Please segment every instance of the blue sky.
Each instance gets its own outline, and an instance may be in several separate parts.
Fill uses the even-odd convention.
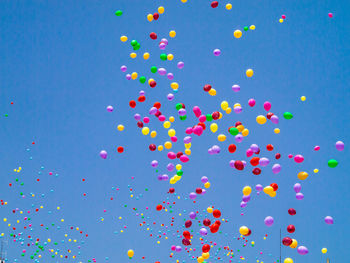
[[[220,1],[218,9],[211,9],[209,1],[189,1],[184,4],[179,1],[73,1],[1,1],[0,6],[0,122],[2,143],[0,149],[0,198],[9,204],[0,206],[1,216],[0,233],[5,233],[1,240],[8,240],[7,257],[9,262],[31,262],[32,246],[14,241],[8,234],[21,231],[43,242],[49,238],[58,241],[59,245],[47,244],[39,262],[73,262],[68,259],[51,258],[50,248],[59,249],[58,255],[79,255],[75,261],[120,262],[129,261],[126,250],[135,250],[134,262],[192,262],[187,252],[176,253],[169,259],[171,245],[181,245],[175,230],[183,231],[183,221],[190,211],[200,211],[200,220],[206,216],[205,209],[210,205],[220,208],[224,218],[230,220],[219,229],[223,232],[212,235],[207,239],[219,244],[211,250],[210,262],[216,262],[218,256],[228,263],[228,257],[217,248],[228,245],[235,250],[235,263],[242,254],[246,259],[239,262],[275,262],[279,255],[279,228],[286,235],[286,226],[293,223],[297,229],[293,236],[311,252],[303,257],[288,247],[282,248],[282,258],[291,257],[296,262],[325,262],[327,255],[334,263],[348,258],[349,177],[348,150],[349,111],[347,106],[350,96],[348,89],[349,77],[349,3],[342,0],[318,2],[312,1],[255,2],[235,1],[231,11],[225,10],[226,1]],[[143,136],[132,116],[138,112],[144,116],[156,100],[162,103],[162,113],[177,118],[174,124],[179,140],[173,151],[184,151],[182,141],[185,128],[197,123],[190,109],[197,104],[206,114],[218,110],[222,100],[242,104],[243,113],[226,115],[218,123],[220,132],[224,133],[237,121],[242,121],[251,132],[233,156],[225,150],[233,138],[229,136],[226,142],[217,142],[216,135],[209,132],[193,137],[191,161],[183,166],[184,178],[174,186],[181,199],[167,194],[169,182],[158,182],[156,170],[149,165],[152,160],[159,160],[159,173],[164,173],[168,160],[165,152],[149,152],[149,143],[162,144],[168,139],[165,129],[152,117],[150,127],[159,133],[155,139]],[[252,175],[249,169],[239,172],[229,167],[228,160],[245,158],[244,152],[253,142],[263,148],[270,142],[281,155],[282,172],[275,176],[268,166],[259,177]],[[252,199],[243,211],[239,206],[243,185],[267,185],[274,182],[280,186],[275,199],[253,191]],[[274,134],[272,124],[257,125],[255,116],[266,113],[261,105],[267,100],[272,103],[271,111],[280,116],[280,134]],[[169,81],[149,72],[152,65],[172,71],[181,88],[171,103],[165,97],[171,90]],[[136,81],[127,81],[119,68],[126,64],[129,71],[157,79],[157,86],[154,90]],[[174,54],[174,61],[160,61],[158,43],[149,38],[150,31],[170,40],[166,52]],[[132,208],[144,214],[154,234],[171,223],[171,216],[175,217],[174,227],[169,227],[168,239],[151,237],[145,226],[140,227],[141,219]],[[196,204],[184,199],[197,187],[201,187],[200,177],[206,175],[212,185],[204,196],[198,196]],[[249,226],[253,233],[248,242],[255,241],[255,247],[242,248],[241,241],[234,240],[241,225]],[[296,201],[292,186],[299,181],[296,174],[303,169],[311,175],[302,183],[303,201]],[[23,214],[11,212],[17,208],[25,213],[43,205],[42,210],[32,217],[32,230],[22,230],[27,224]],[[155,212],[155,206],[167,200],[175,203],[173,214]],[[137,98],[140,89],[146,92],[146,102],[131,110],[128,105],[129,100]],[[184,103],[189,113],[186,122],[179,121],[175,105],[179,102]],[[142,43],[136,59],[129,58],[131,38]],[[166,12],[155,22],[148,22],[145,15],[155,12],[161,4]],[[241,39],[234,39],[233,31],[254,24],[256,30],[244,32]],[[216,88],[218,95],[212,98],[201,89],[208,82]],[[288,153],[304,155],[305,162],[297,164],[287,158]],[[214,144],[220,145],[222,152],[218,155],[209,155],[206,150]],[[264,224],[264,218],[269,215],[275,218],[275,225],[268,229]],[[327,160],[331,158],[338,159],[339,165],[334,169],[327,168]],[[201,248],[198,239],[199,225],[194,224],[195,248]],[[344,152],[337,151],[334,145],[339,139],[346,144]],[[294,119],[287,121],[281,118],[284,111],[293,112]],[[332,215],[336,223],[331,226],[325,224],[323,218]],[[109,153],[108,160],[102,160],[98,155],[103,148]],[[246,68],[254,68],[254,77],[248,79],[245,75]],[[247,100],[254,97],[258,105],[249,109]],[[292,206],[298,211],[292,219],[286,212]],[[234,83],[241,86],[240,93],[233,93],[231,87]],[[167,37],[170,30],[178,32],[174,40]],[[185,68],[179,71],[175,64],[184,60]],[[128,43],[119,42],[120,35],[128,35]],[[147,62],[141,58],[144,52],[152,54]],[[212,52],[217,47],[223,52],[216,58]],[[126,126],[123,132],[116,131],[118,123]],[[114,105],[113,114],[106,111],[106,105]],[[118,146],[126,148],[123,154],[115,153]],[[277,22],[283,13],[287,16],[283,24]],[[117,18],[114,12],[119,9],[125,13]],[[262,155],[273,159],[273,154],[264,151]],[[70,229],[71,225],[82,230],[83,234]],[[319,153],[312,150],[316,144],[321,146]],[[329,248],[326,256],[321,253],[322,247]],[[20,166],[22,170],[19,174],[12,171]],[[306,96],[306,102],[300,102],[300,96]],[[321,170],[317,175],[311,171],[315,168]],[[23,248],[27,250],[25,258],[21,256]],[[328,16],[329,11],[335,15],[331,20]],[[199,252],[192,252],[191,256],[200,256]],[[39,225],[50,226],[47,231]],[[130,187],[135,197],[130,198]],[[16,231],[10,229],[18,224]]]

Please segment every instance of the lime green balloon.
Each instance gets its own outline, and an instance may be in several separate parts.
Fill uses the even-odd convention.
[[[289,112],[286,112],[283,114],[284,118],[288,120],[293,118],[293,114]]]
[[[146,77],[145,76],[141,76],[139,79],[140,83],[142,83],[142,84],[146,82]]]
[[[207,114],[206,117],[206,119],[208,122],[213,120],[213,118],[211,114]]]
[[[249,28],[247,27],[249,26],[245,26],[244,29],[244,31],[248,31]]]
[[[151,72],[154,73],[158,72],[157,71],[157,67],[156,66],[152,66],[151,68]]]
[[[182,104],[181,103],[177,103],[176,106],[176,110],[180,110],[182,108]]]
[[[331,159],[328,161],[328,165],[330,168],[334,168],[338,165],[338,161],[334,159]]]
[[[160,56],[160,59],[164,61],[167,60],[167,55],[164,53],[163,52]]]
[[[134,46],[132,47],[136,46],[138,42],[136,40],[132,40],[131,42],[131,46]]]
[[[180,116],[180,120],[186,120],[187,118],[187,116],[185,114],[184,116]]]
[[[133,50],[139,50],[141,46],[140,43],[137,42],[135,46],[133,46]]]
[[[123,14],[122,10],[117,10],[115,13],[116,16],[121,16]]]
[[[229,131],[231,135],[235,135],[234,136],[238,134],[239,132],[239,130],[237,128],[233,127],[231,127]]]

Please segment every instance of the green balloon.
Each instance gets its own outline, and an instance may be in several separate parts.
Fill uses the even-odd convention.
[[[283,114],[284,118],[288,120],[293,118],[293,114],[289,112],[286,112]]]
[[[208,122],[213,120],[212,115],[211,114],[207,114],[206,117],[206,119]]]
[[[182,176],[183,175],[183,171],[182,170],[178,170],[177,173],[178,176]]]
[[[135,46],[133,46],[133,50],[139,50],[140,48],[140,43],[137,42]]]
[[[116,16],[121,16],[123,14],[122,10],[117,10],[115,13]]]
[[[231,135],[235,135],[234,136],[238,134],[239,132],[239,130],[237,128],[233,127],[231,127],[229,131]]]
[[[182,108],[182,104],[181,103],[177,103],[176,106],[176,110],[178,110]]]
[[[245,26],[244,29],[244,31],[248,31],[249,28],[247,27],[249,26]]]
[[[185,114],[184,116],[180,116],[180,120],[186,120],[187,118],[187,116]]]
[[[136,40],[132,40],[131,43],[131,44],[133,47],[137,45],[138,42]]]
[[[164,61],[167,60],[167,55],[164,53],[163,52],[160,56],[160,59]]]
[[[334,159],[331,159],[328,161],[328,165],[330,168],[334,168],[338,165],[338,161]]]
[[[141,76],[139,79],[140,83],[142,83],[142,84],[146,82],[146,77],[145,76]]]
[[[152,65],[151,70],[152,73],[156,73],[157,71],[157,67],[153,66]]]

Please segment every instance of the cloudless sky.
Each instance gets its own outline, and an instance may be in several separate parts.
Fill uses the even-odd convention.
[[[217,243],[208,262],[216,262],[218,256],[229,262],[223,251],[214,256],[219,247],[229,245],[235,252],[234,262],[275,262],[279,257],[279,231],[298,240],[299,245],[308,246],[309,254],[301,257],[294,248],[282,247],[282,258],[291,257],[296,262],[325,262],[328,256],[332,262],[345,262],[349,255],[349,173],[349,98],[350,65],[349,2],[344,0],[324,1],[232,1],[232,11],[225,10],[226,1],[219,1],[219,8],[211,9],[209,1],[144,1],[140,0],[98,1],[34,1],[2,0],[0,4],[0,175],[0,199],[9,203],[0,207],[0,232],[5,234],[0,240],[8,240],[7,257],[8,262],[32,262],[33,246],[27,247],[28,235],[43,242],[52,239],[45,247],[40,262],[87,262],[93,258],[100,262],[186,262],[193,262],[184,250],[169,259],[171,245],[183,245],[175,230],[181,234],[190,211],[199,211],[199,221],[208,216],[203,210],[212,205],[220,209],[224,218],[230,220],[219,228],[222,233],[210,234],[207,239]],[[191,161],[184,165],[182,179],[174,185],[177,196],[167,194],[169,183],[157,181],[157,174],[166,173],[167,152],[149,152],[149,143],[162,144],[170,138],[160,123],[151,116],[150,128],[158,132],[157,137],[143,136],[133,117],[136,112],[145,117],[155,101],[162,102],[161,112],[166,116],[175,116],[174,124],[179,140],[172,149],[176,152],[185,150],[182,143],[185,128],[197,123],[191,109],[197,104],[205,114],[218,110],[222,100],[243,105],[243,113],[226,115],[218,123],[220,129],[216,135],[206,130],[202,137],[193,136]],[[250,167],[241,172],[229,167],[229,160],[245,159],[245,151],[254,142],[263,150],[260,155],[268,157],[272,162],[259,176],[253,175]],[[226,142],[217,142],[218,133],[225,133],[237,121],[241,121],[250,132],[233,155],[226,150],[229,143],[235,142],[229,134]],[[254,191],[246,209],[239,208],[244,185],[268,184],[278,183],[279,189],[275,198]],[[169,79],[149,72],[152,65],[165,68],[173,74],[180,87],[173,101],[167,101],[166,95],[171,92]],[[272,104],[272,111],[280,117],[280,124],[257,125],[255,116],[266,113],[262,106],[268,99]],[[128,81],[120,70],[120,65],[127,65],[128,73],[135,72],[157,80],[157,87],[153,89],[137,80]],[[189,193],[202,186],[201,176],[207,176],[212,184],[205,195],[197,197],[195,204],[187,198]],[[170,40],[165,52],[174,54],[174,61],[160,61],[158,40],[164,37]],[[297,173],[303,170],[311,175],[301,183],[304,200],[296,200],[293,185],[298,182]],[[245,249],[237,239],[240,225],[249,226],[253,232]],[[200,256],[199,225],[195,222],[192,226],[196,250],[190,256]],[[275,152],[281,152],[282,172],[276,175],[271,172]],[[140,90],[146,91],[146,102],[132,109],[128,106],[129,101],[137,98]],[[139,224],[144,221],[151,226],[154,236],[167,230],[159,224],[169,225],[168,239],[148,236],[152,232]],[[179,102],[186,104],[188,120],[181,122],[174,105]],[[172,213],[155,211],[155,206],[164,201],[175,202]],[[148,22],[145,15],[156,12],[160,4],[166,8],[158,21]],[[241,39],[234,39],[232,31],[255,24],[256,30],[244,32]],[[136,59],[130,59],[132,38],[142,44]],[[207,82],[217,90],[217,96],[211,97],[201,89]],[[306,159],[301,165],[286,157],[290,153],[303,155]],[[8,235],[23,231],[26,240],[22,245]],[[70,255],[68,259],[51,258],[50,248],[60,250],[57,254]],[[206,152],[213,144],[221,147],[220,155],[210,155]],[[269,228],[264,225],[264,217],[274,216],[275,224]],[[333,157],[340,162],[335,169],[328,168],[327,161]],[[345,150],[339,153],[334,146],[339,139],[345,143]],[[293,112],[294,118],[288,121],[281,118],[285,111]],[[334,218],[334,225],[326,225],[323,218],[329,215]],[[288,234],[285,227],[290,224],[297,226],[294,234]],[[297,215],[291,218],[286,211],[292,206],[297,210]],[[99,152],[104,149],[109,153],[106,160],[99,158]],[[152,160],[159,160],[158,172],[149,165]],[[249,68],[254,69],[254,76],[248,79],[244,72]],[[129,260],[126,253],[129,248],[135,251],[134,259]],[[156,42],[149,38],[149,32],[156,32],[159,38]],[[242,90],[235,94],[230,87],[238,83]],[[22,228],[29,225],[24,216],[31,217],[32,230]],[[258,102],[253,109],[247,103],[251,97]],[[265,145],[274,144],[274,152],[266,152]],[[178,35],[171,40],[167,34],[174,29]],[[144,52],[150,52],[150,59],[146,61],[141,57]],[[216,58],[212,51],[218,47],[222,55]],[[186,65],[181,71],[176,67],[178,60]],[[120,42],[121,35],[129,36],[128,43]],[[121,155],[115,151],[119,145],[126,149]],[[113,12],[123,9],[123,16],[117,17]],[[287,16],[283,23],[277,22],[283,13]],[[118,123],[125,126],[123,133],[117,130]],[[108,105],[115,107],[112,113],[105,111]],[[323,247],[329,248],[326,256],[320,252]],[[278,135],[272,131],[276,126],[282,130]],[[320,145],[320,152],[313,151],[314,145]],[[321,171],[317,175],[312,172],[316,167]],[[79,227],[83,234],[69,227]],[[306,96],[306,102],[300,101],[300,96]],[[23,167],[20,173],[14,172],[18,167]],[[174,227],[169,226],[174,215]],[[130,188],[135,196],[130,198]],[[39,213],[34,210],[42,205]],[[239,260],[240,254],[247,259]]]

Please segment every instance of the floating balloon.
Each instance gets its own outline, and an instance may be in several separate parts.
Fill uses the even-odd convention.
[[[330,225],[334,223],[334,221],[332,217],[330,216],[326,216],[325,219],[324,218],[326,224],[330,224]]]
[[[273,217],[269,216],[267,216],[264,220],[265,225],[268,226],[272,226],[274,222],[274,221]]]

